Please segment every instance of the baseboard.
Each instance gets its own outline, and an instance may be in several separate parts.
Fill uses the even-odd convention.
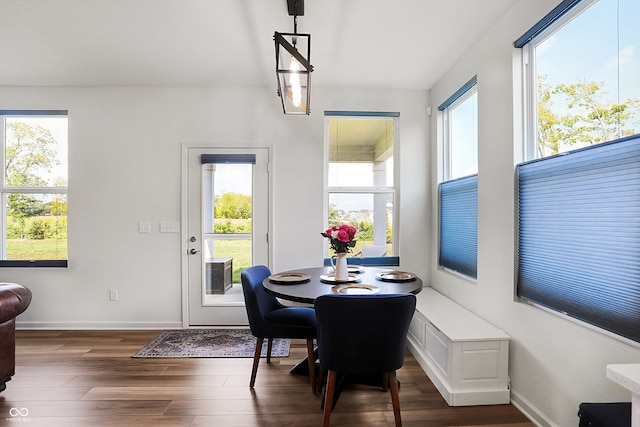
[[[526,416],[534,424],[539,427],[560,427],[554,423],[519,393],[512,389],[511,392],[511,404]]]
[[[182,329],[183,325],[181,321],[144,322],[46,322],[24,321],[16,321],[16,329],[19,330],[153,330],[176,329]]]

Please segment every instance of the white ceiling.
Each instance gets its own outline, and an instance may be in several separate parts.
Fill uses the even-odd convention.
[[[0,0],[0,86],[23,86],[276,86],[273,32],[293,32],[293,17],[288,15],[286,0]],[[429,89],[442,75],[510,6],[523,0],[305,0],[305,15],[298,18],[298,33],[311,33],[311,62],[315,67],[312,84],[317,87],[338,87],[410,89]]]

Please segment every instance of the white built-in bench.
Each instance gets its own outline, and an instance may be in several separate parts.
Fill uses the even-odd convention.
[[[510,403],[508,369],[508,349],[510,337],[503,331],[495,327],[430,287],[425,287],[418,295],[418,301],[415,314],[410,327],[409,338],[409,349],[450,406],[496,404]]]

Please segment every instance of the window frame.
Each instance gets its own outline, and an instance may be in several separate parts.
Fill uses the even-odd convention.
[[[344,111],[325,111],[324,116],[325,141],[324,148],[324,200],[323,221],[326,226],[329,222],[329,200],[331,194],[361,194],[365,195],[390,194],[393,200],[392,216],[393,220],[392,225],[392,254],[378,257],[363,257],[350,255],[347,259],[348,263],[364,265],[399,266],[399,213],[400,196],[399,149],[399,112],[366,112]],[[329,164],[329,136],[327,131],[330,119],[390,119],[394,120],[393,133],[393,186],[329,186],[329,178],[328,174]],[[328,245],[324,245],[325,265],[330,265]]]
[[[629,286],[638,286],[625,279],[620,291],[616,286],[624,272],[619,256],[615,258],[600,256],[597,261],[591,260],[580,273],[588,277],[576,280],[576,269],[580,270],[580,262],[585,262],[573,251],[586,250],[596,246],[593,242],[585,240],[585,236],[597,235],[596,231],[588,231],[607,209],[613,209],[606,217],[614,223],[622,223],[621,220],[612,220],[623,214],[624,210],[614,208],[615,203],[637,207],[637,183],[619,182],[619,177],[628,170],[613,172],[616,177],[612,188],[603,187],[604,173],[610,163],[602,154],[618,145],[639,143],[640,135],[622,136],[585,147],[576,148],[545,156],[538,156],[538,80],[537,48],[589,8],[600,0],[564,0],[513,44],[522,50],[523,107],[524,132],[523,148],[524,161],[515,166],[516,208],[516,268],[513,293],[515,301],[528,304],[562,318],[636,347],[640,346],[640,334],[628,334],[629,327],[613,325],[599,318],[599,310],[607,310],[613,304],[613,310],[620,310],[613,298]],[[607,230],[607,242],[618,248],[628,248],[630,239],[639,239],[637,234]],[[551,215],[559,212],[564,215],[561,220],[566,222],[561,232],[566,233],[560,242],[551,241],[547,235],[558,224],[564,223]],[[611,275],[604,285],[597,282],[606,262],[615,264],[616,275]],[[521,174],[537,167],[546,168],[535,182]],[[561,191],[568,193],[558,203],[569,206],[566,212],[552,203],[548,198],[562,198]],[[592,207],[575,200],[580,197],[601,201]],[[577,178],[580,167],[576,166],[579,159],[589,178]],[[591,165],[584,157],[589,153],[600,154],[602,158],[594,158]],[[584,303],[587,296],[595,302],[594,309]],[[623,196],[628,185],[635,197]],[[595,265],[601,266],[597,274],[588,274]],[[623,253],[633,261],[635,253],[630,250]],[[595,195],[598,184],[603,186],[599,189],[607,196]],[[597,223],[599,233],[605,227],[604,220]],[[548,215],[541,210],[540,205],[546,208],[553,206]],[[575,222],[587,230],[576,230]],[[563,260],[562,268],[557,268],[558,260]],[[557,248],[551,253],[539,254],[550,249]],[[629,156],[624,156],[622,164],[629,161]],[[607,197],[614,199],[605,203]],[[620,239],[617,245],[614,236]]]
[[[2,202],[2,209],[0,209],[0,221],[2,228],[0,235],[2,238],[0,245],[1,253],[6,257],[6,223],[7,219],[6,206],[6,199],[8,195],[17,193],[24,194],[43,194],[47,195],[60,194],[64,195],[67,199],[68,204],[68,175],[67,178],[67,186],[48,187],[29,187],[7,186],[3,178],[0,183],[0,199]],[[0,158],[5,171],[6,134],[5,133],[6,127],[5,118],[30,117],[39,117],[43,118],[64,116],[68,119],[68,110],[0,110],[0,135],[1,141]],[[0,259],[0,268],[29,267],[43,267],[47,268],[51,267],[64,268],[68,268],[68,239],[67,241],[67,259],[61,260],[49,260],[45,259],[37,260],[14,260]]]
[[[474,76],[459,89],[455,92],[444,102],[438,106],[438,110],[442,113],[443,133],[443,149],[442,153],[443,157],[443,167],[441,173],[441,182],[464,177],[463,175],[452,177],[453,162],[451,145],[453,141],[451,136],[452,124],[452,114],[454,110],[473,96],[478,94],[477,81],[477,76]],[[477,143],[478,139],[477,132],[478,130],[476,126],[476,155],[477,153]],[[478,124],[478,112],[476,109],[476,124]],[[478,166],[476,157],[476,163],[475,167],[476,171]]]
[[[524,162],[548,156],[538,156],[538,139],[537,135],[538,125],[538,80],[536,49],[542,44],[585,11],[601,0],[563,0],[560,4],[514,42],[514,47],[522,49],[521,56],[522,64],[523,94],[523,116],[524,122],[523,143],[522,141]],[[620,139],[624,135],[619,135],[610,140]],[[578,148],[572,148],[562,152],[571,151]]]
[[[477,248],[478,222],[477,217],[477,172],[469,175],[452,177],[453,163],[451,145],[452,113],[455,109],[473,96],[478,96],[477,76],[474,76],[437,107],[440,113],[443,132],[441,140],[442,148],[442,166],[439,172],[439,182],[437,187],[438,199],[438,237],[437,262],[438,268],[455,274],[465,279],[476,282],[478,265]],[[469,220],[468,202],[473,199],[473,194],[466,191],[464,196],[460,197],[460,193],[454,195],[447,193],[451,191],[457,193],[461,184],[465,187],[475,186],[475,229],[473,222]],[[466,228],[459,230],[445,225],[453,223],[447,215],[457,216],[455,209],[459,209],[465,218]],[[476,136],[476,155],[478,151],[478,109],[475,110]],[[456,200],[453,204],[449,205],[443,210],[443,200]],[[475,262],[469,262],[469,254],[475,254]],[[448,247],[452,245],[464,245],[459,248]],[[475,170],[478,170],[477,154],[476,156]]]

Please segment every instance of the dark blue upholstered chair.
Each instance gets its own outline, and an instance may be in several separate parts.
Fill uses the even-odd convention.
[[[416,298],[414,294],[395,294],[391,295],[322,295],[315,300],[315,308],[318,321],[318,350],[322,379],[324,370],[328,372],[324,405],[323,426],[328,426],[333,405],[337,374],[366,375],[380,375],[383,380],[383,391],[390,388],[396,425],[401,426],[400,410],[396,372],[404,363],[408,329],[415,310]]]
[[[249,323],[252,334],[257,337],[253,366],[250,383],[250,388],[254,387],[262,346],[265,338],[268,338],[267,363],[270,363],[272,343],[273,338],[306,339],[307,343],[309,370],[312,391],[317,394],[314,348],[313,340],[317,337],[317,323],[314,309],[306,307],[288,307],[282,304],[273,296],[267,293],[262,285],[263,280],[271,275],[269,268],[263,265],[256,265],[242,270],[241,279]]]

